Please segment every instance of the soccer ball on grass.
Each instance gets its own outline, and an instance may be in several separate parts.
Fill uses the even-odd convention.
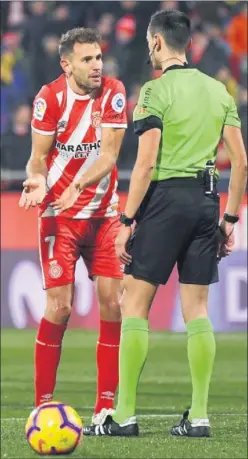
[[[74,451],[82,439],[82,421],[77,412],[69,405],[59,402],[52,401],[41,405],[39,407],[32,411],[26,423],[25,430],[27,440],[32,449],[40,455],[49,455],[68,454]]]

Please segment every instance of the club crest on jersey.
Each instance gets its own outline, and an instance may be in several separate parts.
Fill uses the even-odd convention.
[[[44,116],[46,111],[47,105],[46,101],[42,98],[39,98],[35,100],[34,105],[33,117],[38,120],[41,121],[43,120]]]
[[[121,93],[117,93],[112,99],[111,105],[114,111],[118,113],[122,113],[123,109],[124,111],[125,103],[125,98],[123,94]]]
[[[63,271],[62,267],[58,264],[56,260],[55,260],[51,262],[50,261],[49,273],[50,277],[56,279],[57,279],[61,277],[63,273]]]
[[[92,115],[92,126],[96,128],[99,128],[101,126],[102,120],[101,113],[99,112],[93,112]]]

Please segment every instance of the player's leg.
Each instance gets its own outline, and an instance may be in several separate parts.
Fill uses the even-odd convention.
[[[96,290],[99,304],[100,320],[99,335],[96,347],[97,379],[97,393],[94,414],[97,415],[100,413],[104,414],[105,410],[113,409],[114,405],[114,399],[118,383],[119,341],[120,343],[121,315],[120,311],[121,287],[121,280],[109,277],[97,276],[96,281]],[[96,416],[93,422],[97,423],[98,417],[101,418]]]
[[[218,215],[218,203],[205,197],[203,203],[204,217],[202,220],[202,225],[186,251],[181,257],[178,264],[180,284],[180,291],[182,311],[187,330],[188,338],[187,350],[192,382],[192,400],[190,412],[185,414],[185,419],[181,421],[181,425],[174,426],[171,433],[176,435],[201,436],[210,436],[210,431],[207,410],[208,396],[211,377],[214,363],[216,347],[212,324],[208,316],[208,300],[209,284],[218,280],[217,271],[217,237]]]
[[[84,427],[84,435],[102,435],[125,436],[136,436],[139,434],[137,421],[135,416],[136,406],[136,395],[139,379],[147,357],[148,347],[148,316],[149,310],[156,292],[157,286],[145,281],[133,278],[133,275],[124,276],[124,293],[121,301],[122,321],[119,361],[119,390],[117,407],[113,417],[107,417],[104,424],[93,426]]]
[[[78,256],[73,234],[68,238],[69,222],[64,225],[53,219],[47,218],[40,221],[40,256],[43,275],[44,286],[47,290],[47,297],[44,315],[40,322],[35,345],[35,402],[36,406],[52,399],[56,381],[56,376],[61,354],[62,341],[71,312],[73,297],[74,285],[73,287],[75,264]]]
[[[41,404],[52,400],[56,381],[56,375],[61,355],[62,342],[67,323],[70,316],[73,297],[73,285],[71,284],[53,288],[47,290],[47,296],[46,307],[44,315],[40,322],[35,345],[35,405],[38,406]]]
[[[92,420],[93,424],[99,424],[104,418],[109,410],[113,409],[114,397],[118,384],[118,373],[119,351],[120,334],[121,324],[120,301],[122,293],[121,281],[123,277],[120,262],[117,257],[115,251],[115,240],[117,236],[120,225],[119,218],[111,218],[107,219],[98,219],[90,221],[89,239],[84,241],[84,248],[82,252],[83,258],[86,264],[90,278],[94,278],[99,305],[100,317],[100,321],[99,334],[96,347],[97,379],[97,390],[94,414]]]

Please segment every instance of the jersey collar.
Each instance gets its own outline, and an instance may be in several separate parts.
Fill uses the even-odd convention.
[[[165,69],[163,73],[164,75],[167,71],[171,70],[180,69],[185,69],[189,68],[188,62],[187,64],[185,61],[184,65],[176,65],[178,64],[172,65],[170,66]]]
[[[92,97],[91,96],[90,94],[83,95],[80,95],[74,92],[70,86],[67,78],[66,77],[66,82],[68,90],[71,96],[74,100],[88,100]]]

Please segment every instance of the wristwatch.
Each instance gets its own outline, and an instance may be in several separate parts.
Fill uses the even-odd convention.
[[[223,219],[227,222],[233,224],[237,223],[239,220],[239,216],[233,216],[226,213],[224,213]]]
[[[120,218],[120,222],[126,226],[131,226],[134,220],[134,218],[129,218],[123,213],[121,213]]]

